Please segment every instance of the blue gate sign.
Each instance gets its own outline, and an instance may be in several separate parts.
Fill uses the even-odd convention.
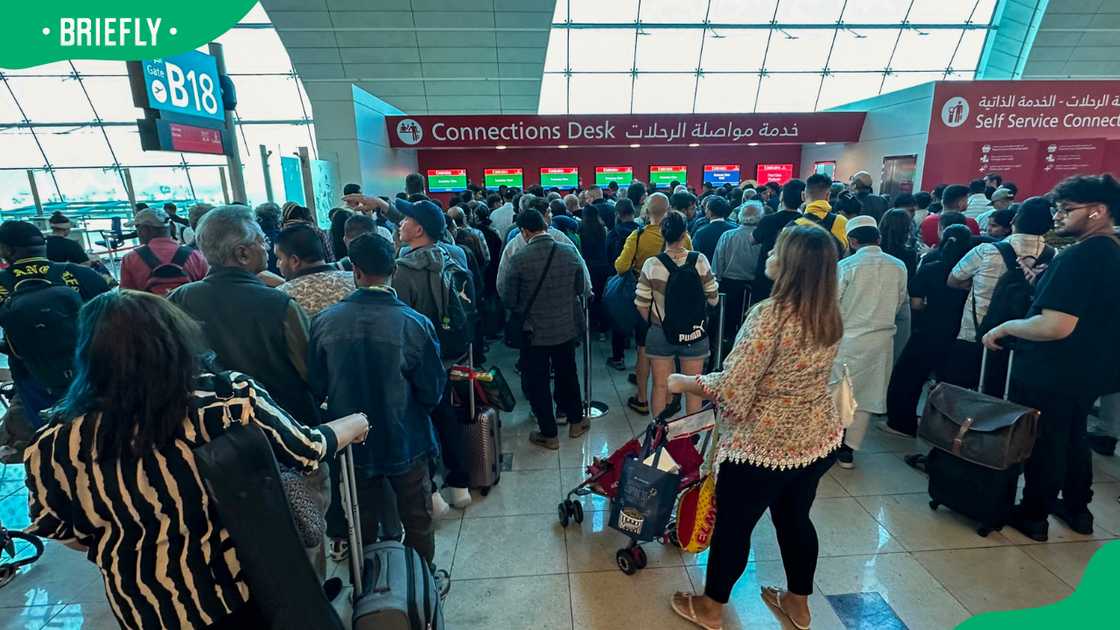
[[[224,120],[224,112],[218,72],[215,57],[196,51],[191,51],[182,54],[158,59],[142,61],[147,95],[148,107],[178,114]]]

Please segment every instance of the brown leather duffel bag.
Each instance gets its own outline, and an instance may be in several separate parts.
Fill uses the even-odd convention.
[[[919,427],[918,436],[935,447],[969,462],[997,470],[1005,470],[1029,458],[1038,432],[1039,411],[1010,402],[1006,398],[1006,388],[1002,399],[946,383],[940,383],[929,394]],[[982,366],[980,382],[984,382],[984,370]],[[1007,369],[1010,376],[1011,360]]]

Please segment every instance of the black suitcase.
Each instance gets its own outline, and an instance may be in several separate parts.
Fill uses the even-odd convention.
[[[1018,478],[1022,471],[1022,463],[1015,464],[1001,470],[966,461],[950,452],[934,447],[927,456],[926,469],[929,479],[930,508],[934,510],[943,505],[978,522],[977,534],[984,538],[994,530],[1001,530],[1006,523],[1017,498]],[[1004,395],[1006,400],[1010,382],[1012,354],[1009,358]],[[982,360],[980,383],[984,382],[987,363],[986,350]]]
[[[997,470],[968,462],[942,450],[934,448],[930,451],[926,464],[929,481],[930,508],[935,510],[943,505],[978,522],[977,533],[984,538],[993,530],[1001,530],[1006,523],[1016,498],[1018,479],[1023,466],[1015,465],[1005,470]]]

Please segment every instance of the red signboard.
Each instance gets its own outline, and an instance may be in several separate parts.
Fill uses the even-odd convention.
[[[628,166],[620,166],[616,167],[608,166],[602,166],[594,168],[597,174],[628,174],[632,173],[632,167]]]
[[[774,164],[770,164],[758,163],[756,171],[758,184],[763,185],[770,182],[774,182],[783,185],[793,178],[794,167],[792,163]]]
[[[174,123],[169,123],[168,127],[170,132],[171,148],[178,151],[213,154],[220,155],[224,154],[221,129],[217,129]]]
[[[815,113],[740,114],[618,115],[544,116],[529,115],[387,116],[388,133],[391,146],[397,148],[443,148],[560,146],[625,146],[629,145],[656,146],[779,144],[815,142],[853,142],[858,140],[865,116],[865,112],[821,112]]]
[[[929,143],[984,140],[988,141],[1033,138],[1041,140],[1057,139],[1115,137],[1120,136],[1120,81],[988,81],[938,82],[935,86],[929,130]]]
[[[990,173],[1000,174],[1004,181],[1014,182],[1021,187],[1030,185],[1034,177],[1037,159],[1038,142],[1024,139],[1015,141],[978,142],[974,144],[973,161],[973,170],[964,183],[976,179],[980,179]]]
[[[553,175],[566,175],[577,174],[579,170],[575,167],[544,167],[540,169],[542,175],[546,174]]]
[[[466,175],[466,169],[431,169],[427,171],[429,177],[436,176],[447,176],[460,177]]]

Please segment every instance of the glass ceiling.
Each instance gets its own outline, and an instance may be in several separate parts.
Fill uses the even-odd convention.
[[[226,164],[223,156],[141,150],[136,121],[144,113],[133,105],[124,62],[103,61],[56,62],[21,70],[0,70],[0,211],[33,205],[27,170],[32,169],[42,202],[126,202],[123,168],[129,170],[138,201],[186,200],[224,202],[219,167]],[[239,102],[234,116],[238,123],[237,140],[243,163],[249,202],[266,201],[260,144],[271,150],[270,169],[275,194],[282,197],[279,156],[294,154],[300,146],[308,146],[315,158],[315,141],[311,106],[285,50],[265,11],[257,4],[239,24],[215,41],[223,44],[227,70],[236,86]]]
[[[539,114],[817,111],[934,80],[973,78],[998,0],[557,0],[541,88]]]

